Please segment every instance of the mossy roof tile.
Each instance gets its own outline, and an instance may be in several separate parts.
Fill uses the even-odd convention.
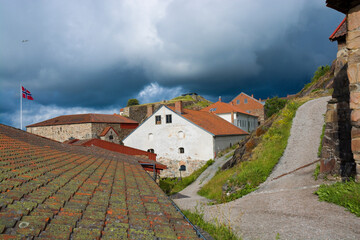
[[[113,239],[152,239],[157,236],[165,239],[188,235],[193,232],[192,236],[196,236],[195,230],[190,229],[190,225],[174,207],[171,202],[139,164],[137,158],[93,147],[85,148],[56,142],[0,124],[0,154],[1,158],[0,187],[0,239],[13,237],[18,238],[28,237],[38,239],[86,239],[90,238]],[[186,234],[182,230],[181,225],[187,229]],[[176,222],[171,219],[183,219]]]

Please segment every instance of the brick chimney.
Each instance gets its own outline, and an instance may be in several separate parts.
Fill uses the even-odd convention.
[[[222,102],[221,96],[219,96],[219,102]]]
[[[251,96],[253,99],[253,94]]]
[[[178,101],[176,102],[175,103],[175,111],[180,114],[184,113],[183,112],[182,101]]]
[[[146,117],[148,118],[149,117],[153,114],[154,109],[154,105],[148,105],[147,108],[147,113]]]

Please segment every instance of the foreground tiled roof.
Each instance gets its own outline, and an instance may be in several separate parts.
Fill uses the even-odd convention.
[[[27,126],[28,127],[48,126],[57,125],[73,124],[84,123],[106,123],[133,124],[137,124],[139,123],[135,121],[117,114],[95,114],[92,113],[88,114],[65,115],[64,115],[47,120]]]
[[[334,41],[341,37],[345,36],[347,33],[347,29],[346,16],[343,20],[338,26],[335,30],[331,35],[329,38],[331,41]]]
[[[225,120],[215,114],[204,111],[198,111],[187,109],[183,109],[183,113],[180,115],[183,117],[207,131],[215,135],[215,136],[228,135],[247,135],[248,133],[239,128]],[[174,111],[175,107],[168,107]]]
[[[205,108],[201,109],[201,111],[210,112],[218,114],[235,112],[241,113],[246,115],[255,116],[251,114],[250,114],[238,107],[231,104],[218,101]]]
[[[135,158],[105,150],[99,151],[96,147],[87,148],[63,144],[28,133],[0,124],[0,239],[63,239],[196,239],[197,236],[192,226],[183,217],[168,198],[138,163]]]

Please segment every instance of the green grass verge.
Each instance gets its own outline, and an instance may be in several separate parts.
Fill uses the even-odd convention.
[[[320,164],[317,164],[313,174],[314,179],[317,180],[318,180],[318,177],[320,173]]]
[[[241,197],[257,189],[260,184],[265,181],[270,174],[272,170],[282,156],[287,144],[293,119],[297,109],[306,101],[304,100],[290,101],[278,114],[276,119],[268,131],[263,135],[260,143],[253,151],[251,161],[243,162],[227,170],[218,172],[198,193],[203,196],[216,201],[218,203],[227,202]],[[227,183],[228,187],[237,190],[228,196],[222,193],[222,188],[225,183]]]
[[[318,150],[318,154],[317,154],[319,158],[321,155],[323,143],[323,139],[324,137],[326,124],[324,123],[323,127],[322,128],[322,133],[320,137],[320,144]]]
[[[203,219],[203,214],[195,213],[191,212],[187,210],[183,210],[185,211],[182,211],[185,215],[191,222],[199,227],[208,233],[216,240],[241,240],[241,238],[239,238],[231,231],[230,227],[225,225],[218,222],[215,223],[217,224],[214,224],[207,222]]]
[[[211,158],[210,160],[206,162],[206,164],[197,170],[195,171],[190,175],[186,177],[183,177],[182,180],[178,180],[178,178],[166,178],[160,179],[159,185],[160,187],[166,194],[171,195],[179,192],[196,180],[201,174],[203,172],[211,165],[215,162]]]
[[[320,201],[325,201],[337,204],[344,207],[357,216],[360,217],[360,184],[353,181],[343,183],[339,182],[329,185],[322,184],[316,192],[314,193],[318,195]]]

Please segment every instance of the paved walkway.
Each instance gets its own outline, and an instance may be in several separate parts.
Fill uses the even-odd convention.
[[[174,200],[181,208],[194,209],[194,205],[188,203],[196,199],[203,210],[205,219],[209,221],[216,219],[230,226],[237,234],[245,239],[275,239],[277,235],[282,239],[360,239],[360,218],[348,212],[342,207],[332,204],[318,201],[318,197],[313,193],[321,182],[313,179],[312,175],[315,168],[315,164],[275,180],[271,179],[314,161],[317,157],[317,152],[323,121],[323,115],[326,110],[326,103],[330,98],[326,97],[307,102],[299,108],[293,122],[291,133],[285,153],[266,182],[262,184],[258,190],[240,199],[224,204],[209,206],[201,203],[193,193],[186,198]],[[187,188],[180,193],[185,195]],[[190,185],[189,187],[196,188]]]

